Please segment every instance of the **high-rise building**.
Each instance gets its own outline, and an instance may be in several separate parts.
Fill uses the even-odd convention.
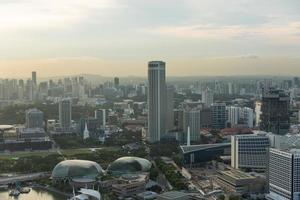
[[[224,103],[214,103],[211,105],[211,109],[212,115],[211,114],[212,120],[212,128],[218,129],[222,129],[226,127],[227,116],[226,115],[226,104]]]
[[[159,61],[152,61],[148,63],[148,133],[147,137],[150,142],[158,142],[164,135],[166,131],[166,91],[165,68],[165,62]]]
[[[66,98],[59,100],[59,117],[60,127],[64,129],[67,129],[71,127],[72,111],[72,103],[71,99],[67,98]]]
[[[254,117],[253,113],[253,109],[246,107],[228,106],[226,107],[227,115],[227,123],[228,121],[231,125],[231,127],[239,125],[247,126],[245,127],[251,128],[253,127]]]
[[[35,108],[34,109],[30,109],[26,111],[26,128],[43,128],[44,125],[43,112]]]
[[[262,100],[261,111],[262,112],[261,117],[260,128],[265,131],[274,133],[275,134],[285,134],[287,133],[290,126],[289,108],[290,104],[290,99],[289,94],[282,90],[276,90],[272,89],[267,92],[263,94]]]
[[[199,141],[200,139],[200,128],[201,130],[200,121],[200,110],[195,108],[193,109],[186,109],[184,110],[183,121],[184,134],[187,135],[188,131],[189,128],[190,130],[190,141]]]
[[[232,106],[228,106],[226,107],[227,115],[227,119],[231,126],[232,127],[239,124],[240,116],[240,112],[241,108],[240,107]]]
[[[116,77],[114,79],[114,87],[117,88],[119,87],[119,79],[120,78]]]
[[[213,96],[214,98],[213,94],[214,95],[213,91],[212,91],[208,88],[202,92],[202,102],[208,107],[212,106],[210,105],[213,104]]]
[[[269,193],[266,198],[269,200],[300,200],[300,150],[298,149],[288,150],[284,151],[284,150],[275,149],[271,148],[269,154],[268,180],[269,184]]]
[[[32,71],[32,83],[35,85],[37,85],[37,75],[36,71]]]
[[[104,109],[97,109],[99,110],[95,110],[95,118],[99,120],[99,125],[103,127],[107,126],[106,125],[106,110]]]
[[[168,86],[167,89],[166,94],[167,92],[167,101],[166,108],[167,106],[166,113],[166,130],[168,131],[173,130],[175,125],[174,120],[174,94],[175,90],[174,87],[170,86]]]
[[[247,135],[236,135],[231,137],[231,166],[236,169],[245,169],[262,170],[266,170],[267,166],[268,150],[270,146],[270,142],[268,136],[264,134],[251,134]]]

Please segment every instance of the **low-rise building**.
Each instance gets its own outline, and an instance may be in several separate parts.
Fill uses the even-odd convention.
[[[169,191],[171,192],[166,192],[157,196],[157,199],[160,200],[188,200],[190,199],[188,194],[182,192],[176,191]]]
[[[264,185],[265,185],[265,181],[263,178],[254,176],[244,172],[234,169],[228,169],[230,170],[218,171],[217,179],[217,183],[221,186],[219,187],[223,188],[226,192],[231,193],[240,194],[240,195],[252,193],[263,193],[265,188]]]

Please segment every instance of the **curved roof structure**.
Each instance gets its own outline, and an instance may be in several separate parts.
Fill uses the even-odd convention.
[[[10,125],[0,125],[0,131],[10,130],[11,129],[15,127],[11,125]]]
[[[57,179],[72,178],[79,179],[81,178],[94,179],[99,176],[103,174],[103,171],[100,165],[95,162],[91,161],[83,160],[66,160],[61,162],[56,165],[52,172],[52,178]]]
[[[151,168],[151,162],[145,159],[137,157],[121,157],[110,164],[107,170],[113,174],[118,175],[129,174],[133,174],[141,172],[149,172]]]

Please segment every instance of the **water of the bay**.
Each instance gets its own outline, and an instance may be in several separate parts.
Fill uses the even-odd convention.
[[[0,191],[0,200],[67,200],[67,197],[66,197],[49,192],[44,190],[38,189],[31,189],[30,193],[26,194],[21,194],[17,197],[10,197],[9,195],[9,191]]]

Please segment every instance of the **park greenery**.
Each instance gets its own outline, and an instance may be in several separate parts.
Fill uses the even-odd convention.
[[[157,166],[159,170],[161,170],[164,175],[165,175],[167,179],[173,187],[177,190],[183,190],[187,189],[187,185],[185,181],[184,182],[184,177],[180,174],[172,164],[167,164],[161,159],[159,158],[155,160]]]

